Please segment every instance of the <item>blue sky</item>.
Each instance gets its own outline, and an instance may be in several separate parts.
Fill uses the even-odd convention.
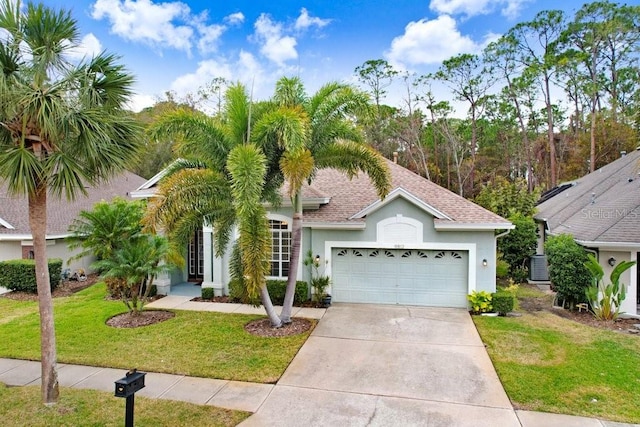
[[[272,93],[274,82],[283,75],[300,75],[310,93],[330,80],[355,82],[354,69],[369,59],[385,59],[398,68],[422,74],[436,70],[441,61],[459,53],[478,53],[487,42],[494,39],[518,22],[528,20],[541,10],[561,8],[571,14],[584,3],[576,0],[551,1],[547,0],[373,0],[311,1],[275,0],[267,2],[251,0],[222,1],[98,0],[43,0],[46,5],[71,10],[82,31],[83,51],[89,54],[103,50],[120,55],[121,60],[136,77],[136,97],[131,101],[134,110],[151,105],[168,90],[179,96],[194,92],[217,76],[254,86],[255,99],[264,99]],[[390,92],[388,103],[394,104],[402,96]]]

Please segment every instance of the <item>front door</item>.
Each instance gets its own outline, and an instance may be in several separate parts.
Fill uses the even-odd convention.
[[[203,233],[202,229],[198,229],[195,233],[188,247],[188,280],[192,282],[202,282],[204,274],[204,262],[203,239]]]

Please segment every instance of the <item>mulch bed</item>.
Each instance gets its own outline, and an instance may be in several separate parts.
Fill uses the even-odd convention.
[[[521,298],[519,302],[521,311],[532,312],[547,311],[564,318],[569,319],[588,326],[601,329],[605,329],[623,333],[640,334],[640,330],[633,325],[640,324],[640,319],[630,319],[620,318],[614,321],[603,321],[596,319],[594,315],[590,312],[585,310],[580,311],[564,309],[560,307],[553,307],[553,294],[549,293],[547,296],[538,298]],[[533,285],[520,285],[523,286],[535,286]]]
[[[57,288],[52,291],[52,297],[55,298],[71,296],[72,295],[95,284],[99,279],[98,274],[89,274],[86,281],[67,280],[62,282]],[[27,292],[15,291],[11,291],[11,292],[0,295],[0,297],[14,300],[25,301],[37,301],[38,299],[37,294]]]
[[[175,317],[175,313],[163,310],[145,310],[134,315],[134,314],[128,312],[116,315],[107,320],[106,325],[117,328],[133,328],[151,325],[162,322]]]
[[[292,322],[279,328],[275,328],[271,326],[271,323],[267,317],[263,319],[257,319],[246,324],[244,329],[248,332],[253,335],[264,337],[283,337],[301,334],[311,329],[314,325],[314,323],[307,319],[299,318],[291,318]]]

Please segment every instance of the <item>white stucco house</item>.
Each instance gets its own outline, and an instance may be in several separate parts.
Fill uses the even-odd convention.
[[[350,180],[343,174],[333,169],[320,170],[311,185],[303,187],[303,208],[302,257],[309,249],[319,259],[325,274],[331,278],[331,292],[334,302],[373,303],[457,307],[467,307],[467,294],[474,290],[495,291],[496,242],[498,229],[506,232],[514,226],[501,217],[389,161],[392,178],[392,190],[384,200],[379,199],[368,177],[361,175]],[[206,226],[196,233],[187,251],[186,269],[156,281],[160,292],[170,293],[170,285],[188,281],[200,282],[203,287],[213,287],[216,294],[228,294],[228,253],[219,258],[212,254],[212,229]],[[279,209],[267,209],[272,235],[271,278],[285,279],[288,274],[293,209],[285,196]],[[153,197],[156,185],[162,177],[161,173],[132,192],[133,197]],[[298,280],[308,280],[310,271],[301,264],[298,270]]]
[[[87,196],[80,196],[74,201],[60,200],[54,197],[48,197],[47,222],[47,254],[49,258],[61,258],[63,262],[63,269],[69,268],[73,271],[81,268],[88,272],[92,259],[87,257],[76,260],[68,264],[68,260],[78,252],[69,250],[64,239],[69,235],[68,229],[70,225],[82,210],[91,210],[95,203],[105,200],[111,200],[115,197],[130,199],[129,193],[131,189],[141,185],[145,182],[144,178],[129,172],[125,172],[98,186],[86,188]],[[28,220],[28,200],[24,197],[16,197],[9,194],[5,183],[0,181],[0,261],[15,259],[25,259],[33,257],[32,236]]]
[[[630,153],[623,153],[620,158],[589,174],[570,182],[565,183],[544,194],[537,208],[537,213],[534,217],[539,226],[539,235],[538,254],[544,254],[544,241],[549,235],[570,234],[577,243],[595,255],[605,272],[606,280],[616,264],[622,260],[637,261],[640,250],[640,151],[636,150]],[[620,310],[630,314],[639,314],[638,307],[640,301],[638,265],[621,275],[621,282],[627,285],[626,297]]]

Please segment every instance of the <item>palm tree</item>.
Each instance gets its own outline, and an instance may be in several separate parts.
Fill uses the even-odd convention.
[[[278,327],[290,322],[301,242],[302,208],[301,190],[304,183],[312,181],[315,171],[321,168],[334,167],[352,176],[363,171],[370,176],[381,197],[387,194],[390,186],[389,172],[383,158],[362,141],[362,136],[352,119],[357,110],[368,106],[368,97],[348,86],[335,83],[327,84],[309,99],[299,78],[283,78],[278,82],[273,100],[252,105],[242,85],[231,86],[227,92],[225,110],[222,118],[212,118],[193,111],[172,112],[162,117],[151,130],[154,137],[176,138],[178,150],[186,159],[174,164],[160,186],[159,195],[150,204],[145,222],[154,228],[160,225],[171,236],[186,243],[194,230],[205,222],[213,225],[216,236],[216,253],[220,256],[229,243],[232,227],[237,223],[240,229],[240,250],[250,293],[259,294],[273,326]],[[262,202],[279,203],[279,189],[286,179],[295,210],[292,226],[292,246],[288,281],[282,313],[278,317],[273,311],[264,280],[266,260],[270,252],[269,239],[265,243],[266,217]]]
[[[167,271],[172,267],[168,262],[171,252],[169,242],[165,237],[149,234],[142,234],[136,239],[123,241],[120,248],[114,251],[110,257],[96,262],[91,266],[103,272],[103,277],[122,280],[126,282],[126,287],[120,291],[120,297],[132,315],[138,315],[142,311],[151,291],[154,279],[159,273]]]
[[[257,140],[276,138],[285,151],[280,163],[281,170],[288,183],[289,192],[294,210],[292,229],[291,249],[287,288],[282,312],[280,317],[283,323],[289,323],[293,304],[294,294],[301,249],[301,236],[303,215],[301,190],[305,182],[311,183],[317,170],[325,168],[339,169],[351,177],[362,171],[368,175],[376,189],[380,198],[384,198],[390,189],[391,184],[388,168],[382,156],[363,141],[363,135],[353,120],[357,113],[369,108],[369,99],[364,93],[354,90],[351,86],[333,82],[322,86],[312,97],[307,97],[301,79],[284,77],[277,82],[274,100],[281,108],[274,114],[281,116],[280,120],[272,119],[270,123],[259,123],[265,126],[257,128]],[[291,129],[300,129],[300,132],[274,132],[274,129],[282,129],[272,123],[289,123]]]
[[[20,1],[4,0],[0,6],[0,26],[3,30],[0,43],[0,178],[6,182],[11,193],[27,196],[29,204],[29,220],[33,241],[41,329],[42,397],[45,404],[56,403],[59,395],[56,367],[56,348],[52,304],[47,266],[46,243],[47,197],[73,199],[85,193],[85,185],[96,185],[118,172],[134,159],[138,148],[137,125],[123,108],[131,92],[133,78],[118,64],[115,56],[104,53],[89,59],[73,63],[72,58],[79,41],[78,25],[68,12],[30,3],[23,9]]]

